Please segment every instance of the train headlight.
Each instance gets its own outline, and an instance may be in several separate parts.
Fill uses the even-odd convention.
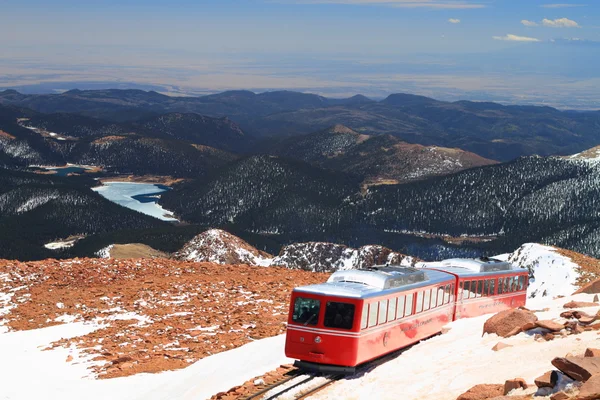
[[[314,342],[318,344],[319,343],[321,343],[321,338],[320,336],[316,336],[314,339]]]

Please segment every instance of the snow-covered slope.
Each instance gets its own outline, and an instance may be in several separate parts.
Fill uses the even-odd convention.
[[[580,271],[581,267],[570,258],[558,253],[559,249],[534,243],[528,243],[523,245],[512,253],[499,257],[504,258],[518,267],[523,268],[527,268],[530,272],[530,281],[528,289],[528,295],[529,299],[543,297],[553,297],[561,295],[565,296],[573,294],[577,289],[576,283],[580,275]]]
[[[270,265],[272,256],[253,247],[238,237],[219,229],[211,229],[196,236],[185,245],[175,256],[177,259],[190,261],[203,262],[212,262],[222,264],[242,264],[266,266]]]
[[[357,249],[338,244],[321,242],[309,242],[307,243],[297,243],[286,246],[282,249],[279,255],[272,260],[272,265],[278,265],[293,269],[300,269],[321,272],[329,272],[339,270],[362,268],[378,265],[391,264],[407,266],[413,266],[418,259],[395,252],[385,247],[376,245],[363,246]]]

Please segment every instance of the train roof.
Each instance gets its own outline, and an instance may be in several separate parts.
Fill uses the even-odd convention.
[[[332,274],[326,283],[297,287],[294,291],[317,294],[357,298],[366,298],[378,295],[414,289],[420,287],[453,281],[453,277],[449,274],[440,271],[420,269],[397,266],[378,266],[367,269],[337,271]]]
[[[454,259],[449,259],[434,263],[426,264],[426,268],[433,268],[455,274],[461,277],[479,277],[491,275],[506,274],[514,274],[515,272],[522,271],[522,268],[516,268],[509,262],[491,258],[465,259],[456,258]]]

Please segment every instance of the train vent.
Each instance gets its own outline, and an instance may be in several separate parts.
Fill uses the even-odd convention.
[[[338,282],[357,283],[381,289],[387,289],[400,287],[420,282],[426,281],[428,278],[425,271],[414,268],[404,267],[397,267],[384,266],[380,267],[372,267],[367,269],[355,270],[338,271],[331,275],[327,282],[333,283]]]
[[[441,261],[443,267],[455,267],[464,268],[476,272],[486,272],[507,271],[513,269],[512,263],[492,258],[483,257],[476,259],[450,259]]]

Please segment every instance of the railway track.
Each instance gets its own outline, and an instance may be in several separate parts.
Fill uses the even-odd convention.
[[[299,369],[294,369],[282,376],[282,379],[275,382],[248,396],[240,398],[243,400],[275,400],[288,393],[290,399],[297,400],[303,400],[347,376],[343,374],[332,374],[306,373]],[[353,376],[362,375],[383,364],[396,358],[414,346],[414,344],[404,348],[393,352],[363,365],[358,368]],[[310,382],[322,377],[323,381],[314,386],[310,386]],[[300,389],[304,385],[308,387]]]

